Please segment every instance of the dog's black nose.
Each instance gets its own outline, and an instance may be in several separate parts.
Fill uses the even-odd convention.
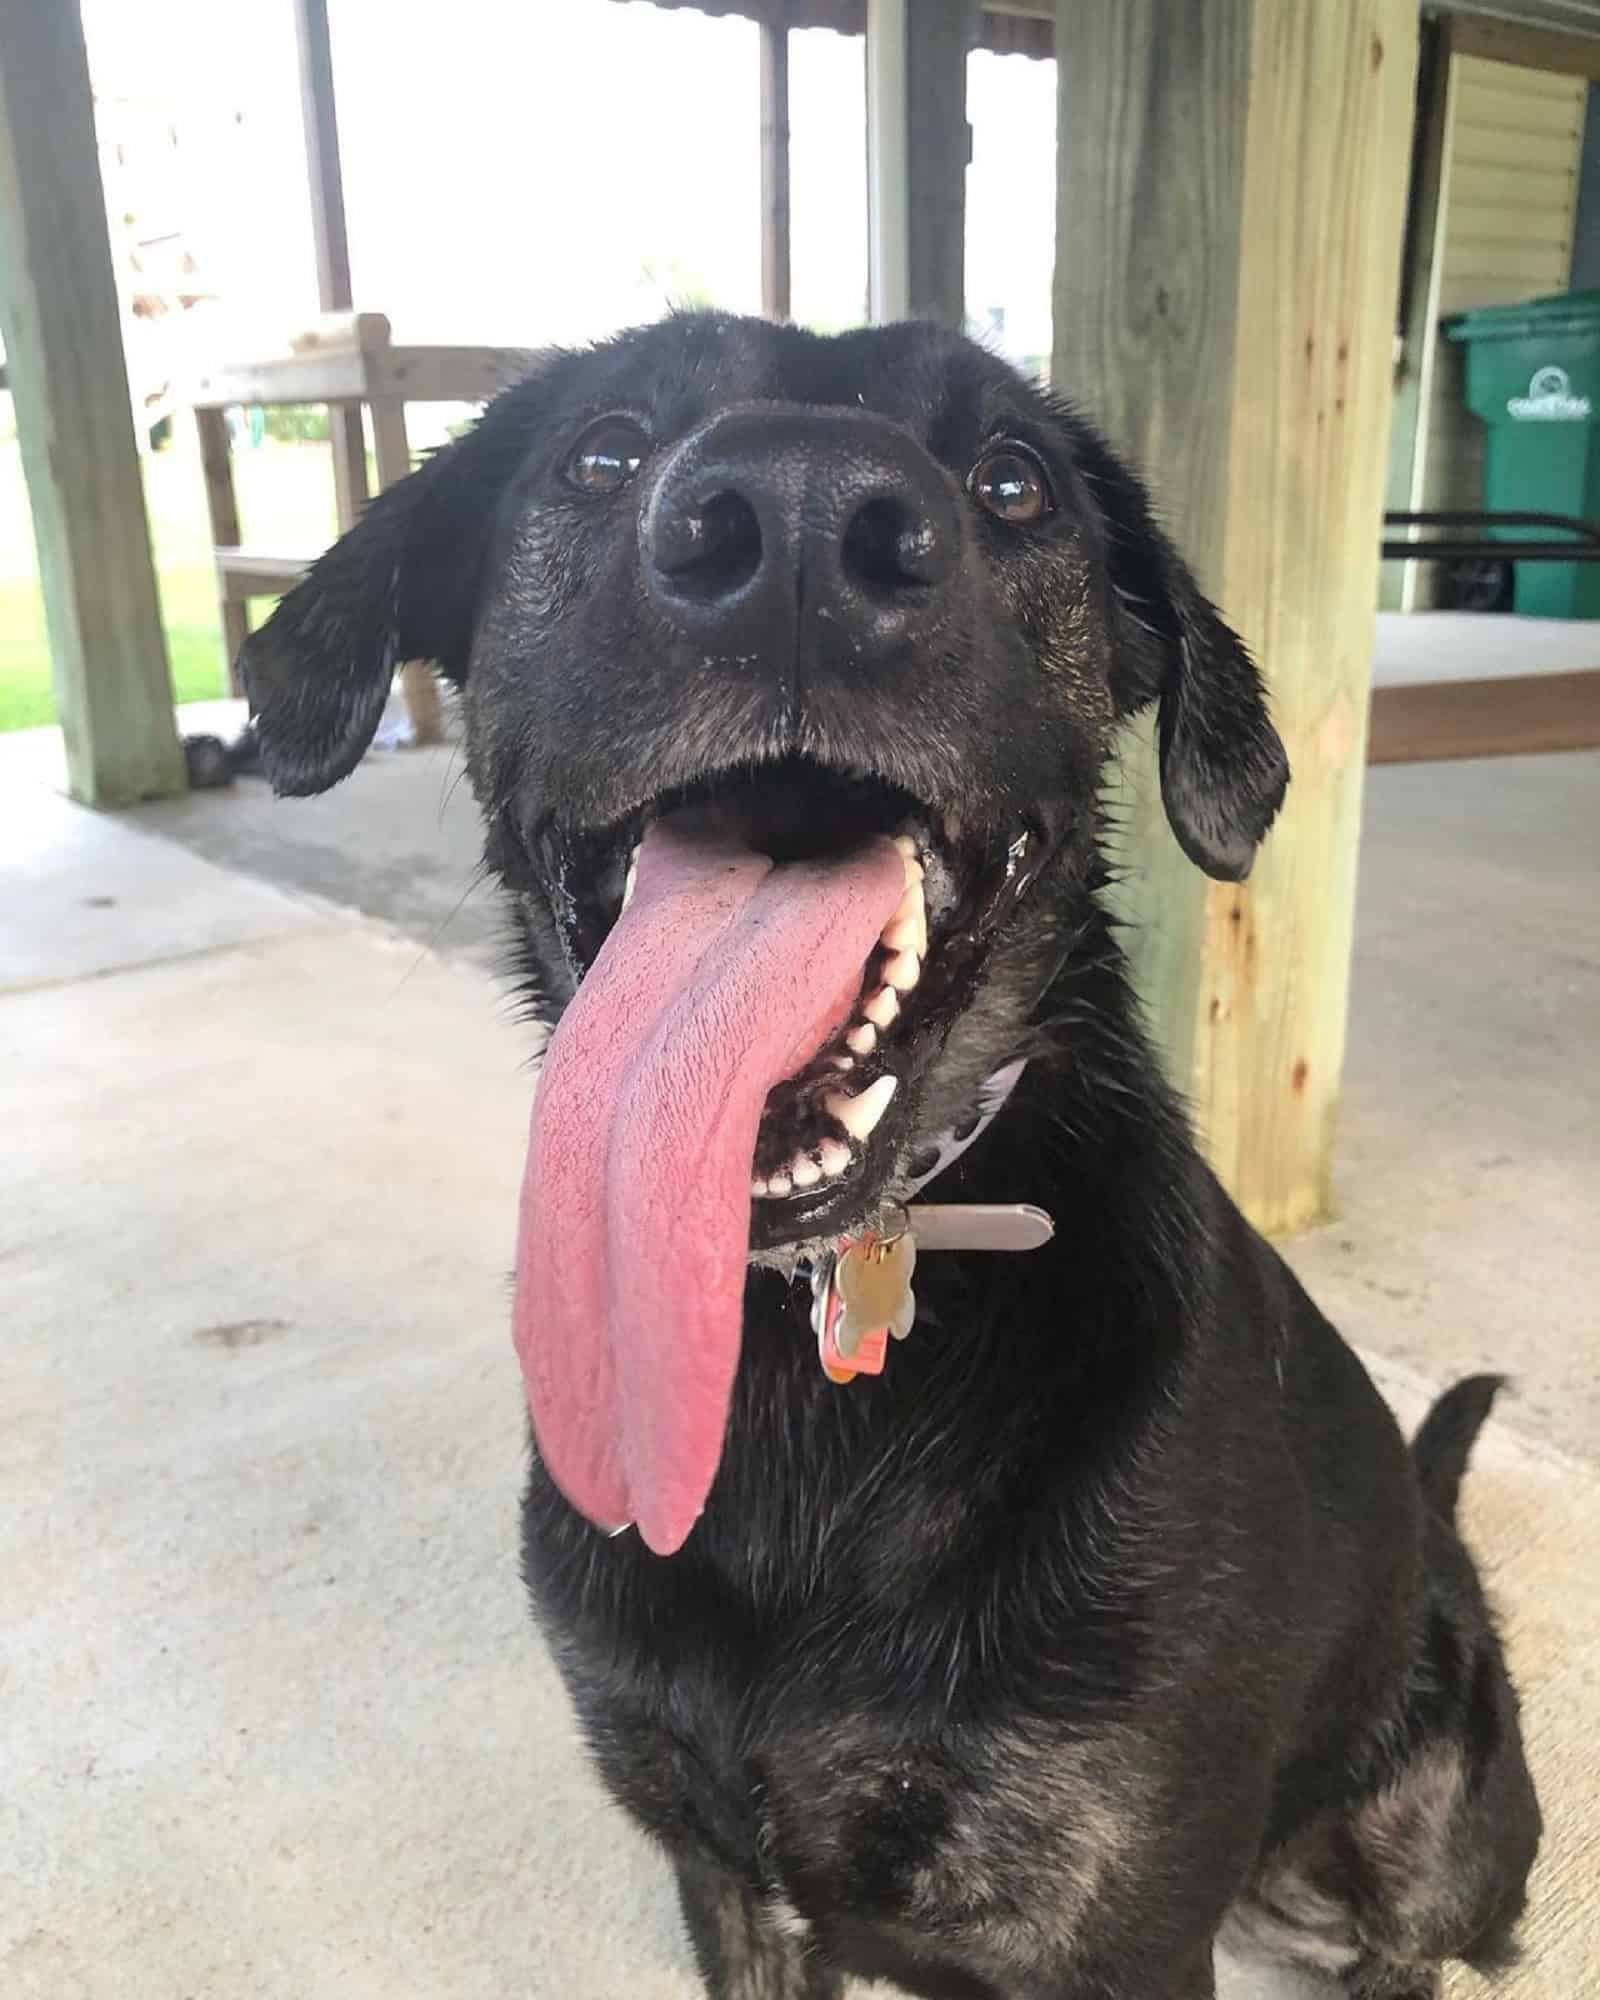
[[[665,461],[640,513],[641,552],[646,587],[663,612],[722,651],[757,651],[787,625],[798,627],[864,658],[902,643],[941,615],[943,594],[960,554],[959,506],[948,475],[907,431],[871,413],[768,404],[740,406],[717,417],[682,442]]]

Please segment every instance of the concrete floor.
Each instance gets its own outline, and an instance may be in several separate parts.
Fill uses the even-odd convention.
[[[513,1562],[523,1418],[503,1291],[528,1097],[527,1038],[486,973],[498,919],[475,878],[477,831],[449,752],[376,756],[327,800],[276,805],[259,785],[102,819],[53,796],[48,742],[0,744],[0,1044],[8,1051],[9,1144],[0,1150],[0,1273],[8,1335],[0,1362],[0,1849],[14,1884],[0,1900],[0,1991],[30,2000],[307,2000],[307,1996],[688,2000],[694,1989],[663,1868],[592,1786],[550,1669],[525,1619]],[[1474,1366],[1511,1366],[1519,1392],[1485,1442],[1467,1500],[1522,1675],[1553,1835],[1517,2000],[1598,1993],[1592,1745],[1600,1720],[1600,1400],[1594,1383],[1600,1182],[1600,756],[1377,770],[1370,774],[1346,1108],[1339,1149],[1340,1220],[1291,1244],[1290,1256],[1409,1418],[1432,1385]]]

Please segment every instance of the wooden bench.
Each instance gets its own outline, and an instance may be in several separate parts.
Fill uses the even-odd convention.
[[[230,407],[322,404],[332,412],[370,410],[378,491],[406,476],[412,468],[405,412],[407,402],[483,402],[524,373],[533,358],[527,350],[484,346],[396,347],[388,320],[381,314],[349,313],[328,316],[288,342],[281,353],[217,367],[194,380],[188,395],[197,425],[230,679],[237,693],[236,662],[248,630],[246,606],[251,598],[281,594],[301,579],[321,550],[266,550],[245,544],[241,531],[226,412]],[[438,688],[427,666],[412,662],[401,667],[402,692],[413,738],[417,743],[437,742],[443,730]],[[336,516],[340,534],[352,527],[369,496],[364,449],[342,455],[349,472],[336,480]]]

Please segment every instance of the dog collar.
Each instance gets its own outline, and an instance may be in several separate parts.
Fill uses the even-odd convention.
[[[875,1228],[856,1237],[843,1237],[811,1266],[812,1321],[824,1373],[837,1384],[884,1371],[890,1339],[904,1339],[914,1323],[916,1306],[911,1281],[919,1252],[951,1250],[1019,1252],[1039,1248],[1053,1237],[1054,1223],[1046,1211],[1030,1204],[909,1204],[896,1206]],[[979,1116],[969,1129],[941,1137],[933,1164],[910,1184],[908,1195],[918,1194],[981,1138],[1006,1103],[1026,1064],[1021,1058],[991,1075],[979,1091]]]

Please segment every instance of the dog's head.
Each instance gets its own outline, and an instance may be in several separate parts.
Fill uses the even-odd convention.
[[[1022,1046],[1051,966],[1062,895],[1092,870],[1101,769],[1119,720],[1156,703],[1163,796],[1176,838],[1209,875],[1240,879],[1280,802],[1288,772],[1254,666],[1155,524],[1141,486],[1076,414],[968,340],[913,324],[826,338],[759,322],[686,315],[547,362],[409,480],[382,495],[250,642],[243,663],[266,769],[281,792],[314,793],[348,773],[371,740],[398,660],[432,659],[462,690],[471,774],[489,826],[489,858],[518,900],[547,1017],[565,1017],[546,1075],[550,1160],[529,1166],[588,1227],[644,1231],[652,1264],[671,1264],[635,1156],[674,1182],[662,1228],[694,1238],[704,1290],[734,1285],[746,1255],[838,1239],[902,1192],[931,1141],[970,1113],[985,1075]],[[656,1309],[609,1266],[583,1310]],[[737,1270],[708,1272],[707,1231],[737,1251]],[[591,1170],[610,1192],[599,1202],[570,1183]]]

